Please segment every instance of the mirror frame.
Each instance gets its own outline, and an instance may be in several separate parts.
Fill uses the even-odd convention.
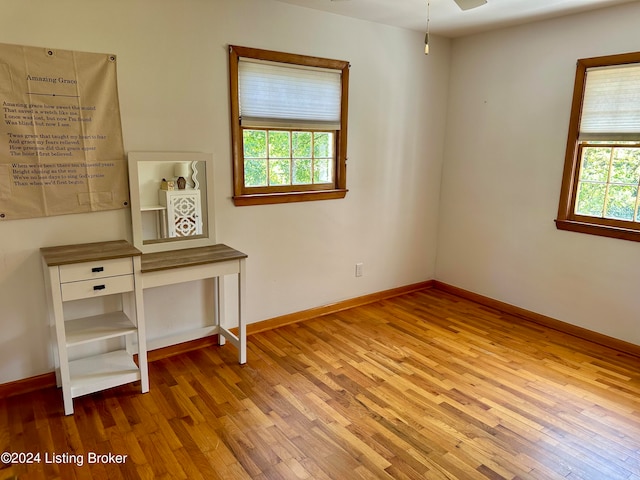
[[[213,162],[211,154],[195,152],[141,152],[128,152],[128,163],[132,229],[134,246],[143,253],[150,253],[206,246],[215,244],[214,194],[213,187]],[[197,161],[205,163],[204,182],[206,186],[206,210],[207,234],[194,239],[185,237],[178,240],[164,242],[144,243],[143,238],[139,178],[139,167],[146,162],[189,162]]]

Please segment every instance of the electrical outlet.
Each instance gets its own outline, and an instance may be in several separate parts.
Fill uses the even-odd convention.
[[[357,277],[361,277],[363,274],[363,263],[359,262],[361,263],[356,263],[355,268],[355,276]]]

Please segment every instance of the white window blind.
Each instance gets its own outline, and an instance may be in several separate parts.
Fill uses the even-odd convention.
[[[341,71],[309,67],[299,67],[282,63],[262,61],[240,58],[238,65],[238,77],[241,126],[253,128],[298,128],[336,130],[340,129],[341,103]]]
[[[640,141],[640,64],[621,65],[623,66],[590,68],[587,72],[580,127],[580,140],[635,140]]]

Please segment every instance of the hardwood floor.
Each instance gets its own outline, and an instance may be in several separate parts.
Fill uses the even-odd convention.
[[[240,366],[233,346],[202,349],[150,363],[151,392],[140,395],[135,384],[75,399],[75,415],[64,417],[61,393],[53,388],[0,400],[0,449],[40,454],[40,463],[0,465],[0,480],[16,475],[20,479],[145,479],[149,478],[186,479],[391,479],[640,479],[640,359],[532,324],[437,290],[425,290],[250,336],[248,344],[248,364]],[[125,456],[120,464],[112,455],[110,463],[90,463],[91,452]]]

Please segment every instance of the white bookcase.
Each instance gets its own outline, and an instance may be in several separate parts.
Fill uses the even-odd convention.
[[[160,205],[166,209],[167,221],[168,237],[187,237],[197,235],[202,235],[202,212],[200,190],[196,189],[184,189],[182,190],[159,190],[158,197]]]
[[[141,252],[125,241],[114,241],[42,248],[41,252],[47,287],[47,295],[55,352],[55,361],[57,385],[62,388],[65,414],[73,414],[73,398],[131,382],[140,381],[142,394],[149,390],[149,386],[141,273]],[[81,318],[67,319],[65,315],[65,304],[78,300],[112,296],[119,296],[121,309]],[[70,349],[107,340],[122,337],[123,348],[117,350],[94,354],[70,360]],[[133,359],[137,352],[137,365]]]

